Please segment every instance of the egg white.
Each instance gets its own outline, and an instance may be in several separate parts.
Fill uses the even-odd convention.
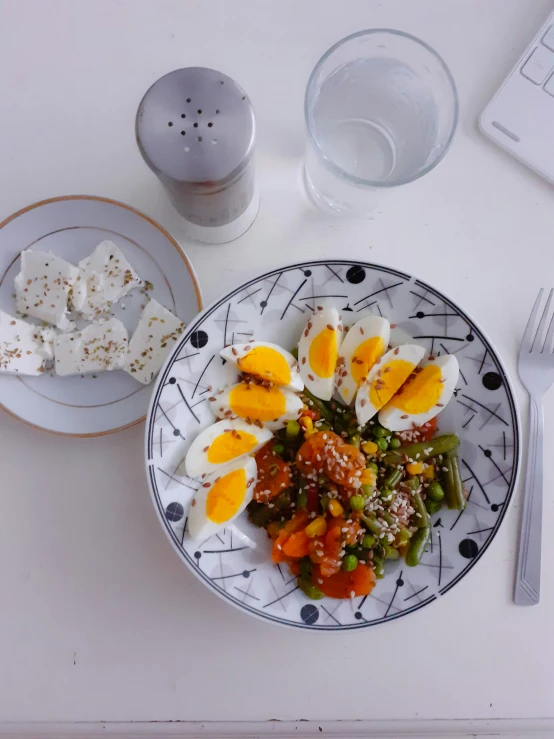
[[[436,403],[427,412],[411,413],[406,409],[401,409],[395,406],[396,395],[379,411],[379,422],[391,431],[405,431],[422,425],[438,415],[449,402],[455,389],[459,374],[459,366],[455,355],[445,355],[433,359],[429,359],[420,365],[422,370],[427,366],[433,365],[441,370],[441,379],[440,394]]]
[[[257,479],[257,467],[255,461],[251,456],[224,466],[205,478],[191,502],[191,506],[188,514],[187,529],[191,538],[197,540],[204,540],[216,533],[238,517],[252,499]],[[231,516],[223,522],[217,522],[210,519],[207,512],[208,495],[216,482],[230,473],[244,468],[246,482],[244,490],[244,496],[240,502],[240,504]]]
[[[386,351],[389,343],[390,333],[390,325],[388,320],[379,316],[368,316],[355,323],[347,332],[340,348],[337,370],[337,390],[345,404],[352,405],[361,382],[354,378],[360,374],[359,366],[363,364],[363,372],[366,377],[373,364],[369,365],[361,360],[360,353],[366,343],[372,340],[380,340],[382,349],[374,356],[379,359]]]
[[[185,467],[187,475],[193,478],[212,473],[223,465],[228,464],[242,457],[255,454],[260,448],[272,438],[272,432],[266,428],[261,428],[240,419],[222,420],[204,429],[194,440],[188,450],[185,459]],[[244,452],[222,462],[214,462],[209,460],[210,449],[216,440],[233,433],[238,434],[245,433],[255,437],[257,441],[255,445]]]
[[[366,382],[359,388],[356,398],[355,409],[358,422],[361,426],[366,425],[371,418],[378,412],[385,403],[376,406],[372,401],[371,396],[371,392],[379,383],[383,371],[389,363],[395,360],[402,360],[410,365],[410,371],[394,389],[392,394],[394,394],[408,378],[410,373],[419,363],[423,359],[425,352],[424,348],[414,344],[407,344],[392,349],[383,356],[373,367],[368,374]]]
[[[260,341],[253,341],[248,343],[236,344],[227,347],[220,351],[220,355],[225,359],[237,367],[241,371],[248,372],[259,379],[263,380],[267,380],[281,386],[287,386],[299,391],[303,391],[304,385],[299,373],[298,363],[292,354],[276,344]],[[276,382],[274,377],[271,373],[271,360],[262,372],[254,372],[241,366],[241,363],[250,353],[259,348],[264,348],[275,352],[280,355],[289,367],[290,375],[289,381],[285,383]]]
[[[334,391],[336,362],[342,341],[343,335],[343,329],[340,315],[335,308],[319,310],[310,318],[302,333],[298,346],[300,375],[306,387],[317,397],[323,400],[330,400]],[[323,376],[317,371],[319,367],[313,365],[317,360],[317,344],[320,340],[320,334],[325,331],[333,331],[336,338],[336,358],[330,358],[333,366],[330,376]]]
[[[268,429],[275,431],[285,426],[288,420],[297,419],[303,406],[301,398],[288,388],[274,386],[266,387],[252,383],[251,393],[253,398],[251,415],[244,413],[232,402],[237,399],[232,397],[237,388],[243,389],[247,383],[238,383],[218,391],[215,396],[208,398],[215,417],[231,419],[237,417],[250,420],[254,422],[259,421]],[[261,406],[255,399],[264,399],[264,392],[275,396],[279,394],[284,402],[284,410],[273,415],[269,418],[265,419],[259,415]]]

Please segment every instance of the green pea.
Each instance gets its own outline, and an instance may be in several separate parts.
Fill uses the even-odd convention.
[[[387,451],[389,445],[385,438],[376,438],[376,442],[375,442],[380,450],[384,452]]]
[[[384,577],[385,573],[384,563],[382,559],[377,557],[374,554],[373,561],[373,566],[374,572],[376,579],[381,579]]]
[[[392,449],[398,449],[401,445],[402,444],[401,440],[395,437],[392,437],[389,443],[389,447]]]
[[[436,501],[428,498],[425,502],[425,506],[427,511],[429,515],[433,515],[441,509],[442,505],[442,501]]]
[[[356,432],[356,433],[350,435],[349,439],[349,443],[359,450],[360,447],[360,443],[361,441],[360,434]]]
[[[363,539],[361,545],[363,549],[370,549],[374,546],[376,542],[376,537],[371,534],[366,534]]]
[[[306,490],[302,489],[298,492],[297,499],[297,507],[300,508],[306,508],[307,504],[307,494]]]
[[[348,572],[355,570],[358,564],[358,559],[354,554],[349,554],[344,557],[342,564],[342,569]]]
[[[293,438],[297,437],[300,433],[300,425],[297,420],[292,419],[287,422],[286,430],[286,434],[287,438]]]
[[[366,465],[367,469],[369,469],[371,470],[377,475],[379,471],[378,465],[373,461],[371,461]]]
[[[390,436],[391,432],[385,428],[379,425],[375,425],[372,432],[373,432],[373,436],[377,439],[383,438],[387,436]]]
[[[445,493],[440,483],[436,481],[432,481],[429,485],[426,491],[427,495],[431,500],[436,501],[441,501],[445,498]]]
[[[350,508],[354,511],[362,511],[365,505],[365,501],[363,496],[358,494],[354,494],[350,499]]]
[[[283,445],[281,444],[277,444],[273,446],[273,452],[275,452],[277,454],[281,454],[283,453],[285,449]]]

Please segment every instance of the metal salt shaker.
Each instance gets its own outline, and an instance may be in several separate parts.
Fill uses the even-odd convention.
[[[209,68],[191,67],[173,71],[156,81],[145,94],[138,108],[136,119],[136,138],[141,153],[146,163],[159,178],[176,210],[186,219],[188,235],[200,241],[215,244],[231,241],[246,232],[255,219],[259,208],[259,195],[255,183],[253,158],[255,135],[255,120],[252,106],[246,93],[228,76]]]

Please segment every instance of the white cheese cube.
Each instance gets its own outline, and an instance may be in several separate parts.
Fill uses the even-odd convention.
[[[55,343],[58,332],[53,328],[48,327],[44,328],[40,328],[35,331],[35,339],[37,343],[37,351],[45,360],[53,360],[55,353]]]
[[[38,376],[45,370],[45,359],[37,340],[37,326],[31,324],[0,311],[0,373]]]
[[[79,263],[79,279],[73,291],[72,304],[85,317],[91,320],[100,316],[109,311],[110,307],[135,288],[143,286],[142,281],[116,244],[111,241],[107,240],[100,243],[94,250],[91,255]]]
[[[47,253],[30,250],[26,250],[21,253],[21,270],[15,279],[17,310],[24,315],[30,315],[44,321],[55,325],[62,330],[72,328],[73,324],[68,320],[67,313],[69,293],[77,279],[79,272],[77,268],[65,260]]]
[[[56,373],[61,376],[77,374],[96,373],[123,368],[128,344],[128,333],[124,325],[116,317],[104,322],[90,324],[81,331],[59,334],[56,339],[55,345]]]
[[[152,299],[145,307],[135,331],[130,342],[124,369],[133,377],[143,384],[150,383],[162,366],[175,343],[185,328],[185,324],[159,303]]]

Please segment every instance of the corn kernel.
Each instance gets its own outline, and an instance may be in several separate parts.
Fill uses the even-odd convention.
[[[423,477],[429,480],[433,480],[435,477],[435,470],[433,465],[425,465],[423,471]]]
[[[377,444],[372,441],[367,441],[362,444],[362,449],[364,453],[370,455],[370,454],[374,454],[378,451],[378,447]]]
[[[306,439],[309,438],[318,432],[317,428],[312,428],[308,430],[307,429],[304,433],[304,436]]]
[[[406,465],[406,469],[409,475],[418,475],[423,472],[424,466],[422,462],[414,462]]]
[[[311,417],[307,416],[301,416],[299,420],[299,422],[302,428],[306,431],[313,429],[313,421]]]
[[[330,499],[328,506],[328,510],[333,517],[337,517],[341,515],[344,511],[342,505],[335,499]]]
[[[313,520],[305,529],[305,533],[309,538],[313,538],[325,534],[327,530],[327,524],[326,519],[320,516]]]
[[[376,476],[374,470],[367,468],[362,471],[360,478],[361,483],[365,485],[375,486],[376,482]]]

